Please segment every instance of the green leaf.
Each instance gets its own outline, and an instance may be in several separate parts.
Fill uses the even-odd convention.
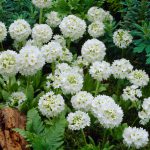
[[[34,96],[34,89],[32,85],[29,85],[26,89],[26,94],[27,98],[29,101],[33,100]]]
[[[41,134],[44,129],[44,126],[40,116],[39,115],[38,111],[34,108],[30,110],[29,110],[27,114],[27,120],[26,129],[31,132],[37,134]]]
[[[143,45],[141,46],[136,47],[132,50],[135,52],[140,53],[144,51],[145,45]]]
[[[150,54],[150,45],[148,45],[148,47],[147,45],[145,49],[147,54]]]
[[[10,96],[10,95],[7,91],[3,90],[1,91],[3,99],[6,101],[8,101]]]
[[[46,143],[48,143],[50,147],[50,150],[56,150],[60,147],[61,147],[64,142],[63,137],[64,139],[64,136],[65,128],[67,124],[64,114],[62,114],[58,119],[57,117],[55,121],[54,119],[54,124],[49,128],[45,128],[45,132],[44,134],[46,137]]]

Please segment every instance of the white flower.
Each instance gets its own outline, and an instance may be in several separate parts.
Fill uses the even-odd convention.
[[[63,47],[66,47],[66,42],[65,38],[61,35],[54,35],[53,38],[56,42],[61,43],[59,44]]]
[[[134,85],[130,86],[127,86],[124,90],[123,88],[123,92],[122,96],[124,100],[126,100],[137,101],[138,99],[138,98],[142,97],[142,92],[139,88],[138,90],[138,86]]]
[[[93,78],[99,81],[106,80],[110,77],[111,73],[111,68],[109,63],[104,61],[100,62],[97,61],[93,63],[90,67],[89,73],[90,73]]]
[[[104,27],[105,27],[103,23],[98,21],[94,22],[88,26],[88,32],[90,35],[91,36],[94,38],[97,38],[104,35],[105,32]]]
[[[108,128],[113,128],[119,126],[122,121],[123,117],[123,112],[120,106],[116,104],[114,100],[111,97],[103,95],[97,95],[99,96],[95,97],[92,103],[92,111],[95,117],[99,120],[100,124],[104,125],[103,126],[103,127]]]
[[[52,11],[50,13],[46,14],[47,19],[46,22],[50,27],[56,27],[60,24],[61,20],[61,18],[59,16],[58,12]]]
[[[18,67],[19,63],[18,59],[18,55],[15,51],[9,50],[5,51],[4,50],[1,54],[0,52],[0,74],[4,76],[11,76],[15,75],[18,71]]]
[[[38,48],[34,46],[26,46],[24,47],[20,50],[20,51],[18,59],[19,63],[19,71],[21,74],[26,76],[33,75],[44,66],[45,62],[45,60],[42,54]]]
[[[33,40],[29,39],[28,42],[27,40],[25,46],[35,46],[39,48],[41,48],[43,45],[43,43],[32,39]]]
[[[78,66],[82,68],[85,66],[85,67],[89,65],[89,61],[88,63],[85,59],[84,60],[82,56],[78,56],[77,58],[73,63],[74,66]]]
[[[60,78],[61,76],[61,88],[64,94],[73,94],[78,92],[82,89],[83,85],[83,79],[82,75],[73,70],[71,71],[61,73]]]
[[[17,19],[19,20],[15,20],[14,23],[11,24],[9,28],[9,31],[11,38],[17,41],[23,41],[27,39],[31,33],[31,29],[29,23],[23,19]]]
[[[27,97],[26,96],[23,92],[15,92],[11,94],[10,99],[10,104],[14,106],[18,106],[21,105],[25,100],[26,102]]]
[[[102,22],[108,21],[111,22],[113,21],[113,17],[112,16],[109,12],[110,11],[105,11],[104,9],[96,7],[92,7],[88,10],[87,17],[88,15],[88,20],[91,22],[97,21]]]
[[[128,77],[130,72],[133,70],[133,67],[129,61],[130,60],[127,60],[123,58],[119,60],[115,60],[112,65],[112,73],[115,78],[118,78],[123,79]]]
[[[93,96],[89,93],[85,91],[81,91],[79,92],[71,98],[71,102],[74,109],[75,108],[77,110],[89,111],[91,108],[91,104],[93,100]]]
[[[83,129],[87,126],[90,126],[90,118],[88,114],[84,112],[80,111],[77,111],[73,113],[69,113],[67,117],[68,124],[69,122],[68,128],[72,130],[78,130]]]
[[[49,41],[52,37],[52,33],[53,35],[52,30],[47,24],[36,24],[32,30],[32,38],[37,41],[42,43],[46,43],[49,42]]]
[[[73,57],[72,53],[66,48],[63,48],[62,56],[60,58],[61,61],[70,62],[72,61]]]
[[[146,73],[146,72],[142,70],[136,70],[138,69],[135,70],[130,73],[128,78],[131,83],[138,86],[143,87],[147,85],[149,81],[149,77]]]
[[[127,129],[126,127],[123,133],[123,140],[124,144],[128,146],[129,147],[133,147],[137,149],[139,149],[147,145],[149,140],[148,138],[149,134],[148,133],[145,129],[141,128],[132,127],[128,127]]]
[[[64,63],[60,64],[59,63],[56,67],[55,73],[53,77],[51,78],[53,81],[52,85],[53,85],[54,88],[61,88],[64,94],[73,94],[78,92],[82,89],[83,85],[83,78],[82,73],[83,75],[83,70],[78,67],[74,66],[75,67],[70,67],[68,64]]]
[[[45,8],[50,7],[50,6],[52,2],[52,0],[32,0],[32,2],[36,7],[41,8]]]
[[[81,50],[82,56],[84,59],[90,63],[97,61],[102,61],[104,58],[106,54],[106,48],[103,42],[100,41],[96,39],[90,39],[92,40],[87,40],[83,45]]]
[[[82,20],[79,18],[73,15],[69,15],[69,16],[63,18],[63,19],[59,26],[62,33],[65,38],[70,38],[72,42],[73,41],[74,41],[82,37],[86,30],[86,24],[84,20]]]
[[[149,98],[145,98],[142,105],[142,111],[139,112],[138,115],[141,120],[140,119],[140,123],[144,125],[148,123],[150,119],[150,96]]]
[[[41,113],[48,118],[50,117],[54,117],[61,113],[64,110],[65,106],[64,100],[62,96],[60,94],[56,95],[52,92],[48,92],[39,99],[38,107]]]
[[[0,22],[0,42],[1,42],[5,39],[7,35],[7,31],[6,27],[4,23]]]
[[[130,32],[122,29],[118,29],[120,30],[115,31],[113,35],[113,41],[116,46],[120,48],[127,48],[130,44],[131,43],[132,43],[133,36],[132,38],[132,35],[129,33]]]
[[[41,49],[41,51],[44,56],[47,63],[51,63],[55,61],[60,57],[62,56],[63,50],[62,52],[62,47],[58,42],[52,41],[46,45],[44,45]]]
[[[103,20],[105,12],[102,8],[95,7],[91,7],[88,11],[87,16],[88,14],[88,20],[92,22],[96,21],[100,21],[103,22]]]

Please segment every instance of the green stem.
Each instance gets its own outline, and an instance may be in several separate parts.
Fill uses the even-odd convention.
[[[125,53],[125,49],[122,49],[122,52],[121,57],[124,58]]]
[[[104,131],[103,142],[102,140],[103,145],[102,143],[103,147],[104,147],[106,136],[107,130]]]
[[[42,19],[43,13],[43,9],[41,7],[40,11],[39,22],[39,24],[42,24]]]
[[[135,123],[138,119],[138,118],[137,116],[136,118],[132,124],[133,127]]]
[[[0,42],[1,47],[0,50],[3,51],[4,51],[4,48],[2,42]]]
[[[81,129],[81,131],[85,145],[87,145],[87,143],[85,135],[83,129]]]
[[[98,93],[99,87],[100,86],[100,82],[98,80],[96,84],[95,97]]]
[[[51,65],[52,73],[53,76],[55,73],[55,64],[54,61]]]

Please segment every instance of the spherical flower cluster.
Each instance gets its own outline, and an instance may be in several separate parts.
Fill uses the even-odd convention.
[[[55,41],[52,41],[46,45],[44,45],[41,49],[41,51],[44,56],[47,63],[50,63],[55,61],[60,57],[62,56],[63,50],[62,52],[62,47],[59,43]]]
[[[47,93],[41,97],[40,97],[38,105],[38,107],[43,116],[46,116],[47,118],[52,117],[54,117],[61,113],[64,110],[65,106],[64,100],[63,98],[60,94],[56,95],[52,92],[49,92]]]
[[[88,15],[88,19],[90,22],[99,21],[99,22],[110,21],[110,23],[113,19],[113,18],[108,11],[105,11],[104,9],[96,7],[92,7],[88,10],[87,17]]]
[[[37,41],[42,43],[46,43],[49,42],[49,41],[52,37],[52,29],[46,24],[36,24],[32,30],[32,38]]]
[[[104,61],[100,62],[97,61],[93,63],[90,67],[90,68],[89,72],[91,76],[95,79],[99,81],[105,80],[109,78],[111,74],[111,68],[109,63]]]
[[[89,93],[85,91],[81,91],[79,92],[71,98],[71,102],[74,109],[75,108],[77,110],[89,111],[91,107],[91,104],[93,100],[93,96]]]
[[[73,57],[72,53],[66,48],[63,48],[62,56],[60,58],[61,61],[70,62],[72,61]]]
[[[139,112],[138,115],[141,120],[140,119],[140,123],[144,125],[148,123],[150,119],[150,96],[149,98],[145,98],[142,105],[142,111]]]
[[[55,73],[52,77],[51,75],[52,85],[55,88],[61,88],[64,94],[73,94],[78,92],[82,89],[83,85],[83,79],[82,72],[83,70],[78,67],[74,66],[76,67],[71,67],[67,64],[65,63],[61,63],[63,64],[58,64],[56,67]]]
[[[61,35],[54,35],[53,38],[56,42],[61,43],[59,44],[63,47],[66,47],[66,42],[65,38]]]
[[[136,70],[138,69],[135,70],[130,73],[128,78],[131,83],[138,86],[143,87],[147,85],[149,81],[149,77],[146,73],[146,72],[142,70]]]
[[[0,42],[1,42],[5,39],[7,35],[7,31],[6,27],[4,23],[0,22]]]
[[[18,55],[15,51],[9,50],[5,51],[4,50],[1,54],[0,52],[0,74],[4,76],[11,76],[15,75],[18,71],[18,66],[19,62],[18,59]]]
[[[69,113],[67,117],[68,124],[69,122],[68,128],[72,130],[78,130],[83,129],[87,126],[90,126],[90,118],[88,114],[84,112],[80,111],[77,111],[73,113]]]
[[[128,127],[127,129],[126,127],[123,133],[123,140],[124,144],[128,146],[129,147],[133,147],[137,149],[139,149],[147,145],[149,140],[148,137],[149,136],[147,131],[145,129],[141,128],[132,127]]]
[[[61,88],[64,94],[71,94],[69,93],[73,94],[78,92],[82,89],[83,85],[83,79],[82,75],[73,70],[72,71],[64,72],[61,74],[61,81],[62,79],[61,84]]]
[[[36,7],[41,8],[46,8],[50,6],[52,2],[52,0],[32,0],[32,2]]]
[[[139,86],[133,85],[131,86],[127,86],[124,90],[123,88],[123,92],[122,96],[124,100],[126,100],[137,101],[138,99],[138,98],[142,97],[142,91],[137,87]]]
[[[82,56],[78,56],[77,58],[73,63],[74,66],[79,66],[80,68],[87,67],[89,64],[90,63],[86,61]]]
[[[104,58],[106,54],[106,48],[103,42],[100,41],[96,39],[90,39],[92,40],[87,40],[83,45],[81,50],[82,56],[84,59],[90,63],[97,61],[102,61]]]
[[[92,111],[94,115],[105,128],[113,128],[119,126],[119,125],[122,121],[123,117],[123,112],[121,108],[122,107],[119,107],[111,97],[103,95],[98,95],[98,96],[94,98],[92,105]]]
[[[52,11],[48,14],[46,14],[47,19],[46,22],[50,27],[57,27],[61,22],[61,18],[59,16],[58,12]]]
[[[27,98],[25,94],[22,92],[15,92],[11,94],[10,99],[10,105],[15,106],[19,106],[24,102],[25,102]]]
[[[112,73],[115,78],[118,78],[123,79],[128,77],[130,72],[133,70],[133,67],[129,61],[130,60],[127,60],[123,58],[119,60],[115,60],[112,65]]]
[[[32,39],[30,39],[27,41],[26,42],[25,46],[35,46],[39,48],[41,48],[43,45],[43,43]]]
[[[31,33],[31,29],[29,23],[23,19],[17,19],[19,20],[15,20],[14,23],[11,24],[9,28],[9,31],[11,38],[17,41],[23,41],[27,39]]]
[[[115,31],[113,35],[113,41],[116,46],[120,48],[127,48],[130,44],[131,43],[132,43],[133,38],[131,34],[128,33],[130,32],[122,29],[118,29],[120,30]]]
[[[82,37],[86,30],[86,24],[84,20],[82,20],[79,18],[73,15],[68,15],[70,16],[65,17],[62,21],[59,26],[62,33],[65,38],[70,38],[72,42],[73,41],[74,41]]]
[[[97,21],[92,23],[88,26],[88,32],[90,35],[91,36],[94,38],[97,38],[104,35],[105,30],[104,29],[105,26],[104,25],[102,22]]]
[[[34,46],[26,46],[24,47],[20,50],[20,51],[18,59],[19,63],[19,72],[23,75],[28,76],[33,75],[44,66],[45,62],[45,60],[42,54],[38,48]]]

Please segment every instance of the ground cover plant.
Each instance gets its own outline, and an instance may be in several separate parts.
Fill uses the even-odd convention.
[[[13,130],[18,133],[26,139],[28,143],[27,147],[36,150],[122,150],[128,149],[133,150],[137,149],[146,150],[150,149],[149,133],[150,108],[150,81],[149,83],[150,63],[150,2],[146,0],[139,1],[126,0],[124,1],[112,0],[24,0],[8,1],[2,0],[0,3],[0,51],[0,109],[11,107],[17,109],[27,115],[26,129],[14,128]]]

